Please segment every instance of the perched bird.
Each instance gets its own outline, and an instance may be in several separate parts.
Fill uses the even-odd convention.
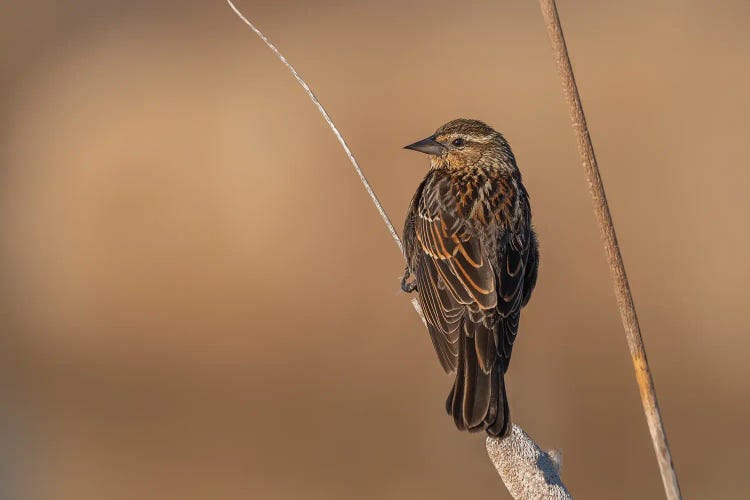
[[[446,402],[446,410],[460,430],[475,432],[485,430],[490,436],[504,436],[510,431],[511,422],[504,380],[518,328],[521,308],[527,304],[536,283],[538,266],[538,243],[532,226],[529,198],[510,147],[501,134],[478,120],[456,119],[442,126],[432,136],[405,147],[430,155],[430,169],[412,199],[405,222],[403,239],[407,264],[401,286],[406,293],[416,290],[438,358],[446,372],[455,372],[456,378]]]

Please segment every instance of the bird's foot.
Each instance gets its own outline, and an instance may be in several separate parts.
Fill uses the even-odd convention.
[[[410,271],[407,266],[404,275],[401,281],[401,288],[405,293],[410,293],[417,289],[416,280],[409,281],[411,275]]]

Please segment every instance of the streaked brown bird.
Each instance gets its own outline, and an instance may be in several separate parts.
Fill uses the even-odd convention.
[[[406,219],[403,237],[407,264],[401,287],[408,293],[416,290],[438,358],[446,372],[456,372],[455,382],[446,402],[446,410],[460,430],[475,432],[485,430],[490,436],[505,436],[512,427],[504,380],[518,328],[521,308],[527,304],[536,283],[538,266],[538,243],[532,226],[529,198],[510,147],[501,134],[478,120],[456,119],[442,126],[432,136],[405,147],[430,155],[430,169],[412,199]]]

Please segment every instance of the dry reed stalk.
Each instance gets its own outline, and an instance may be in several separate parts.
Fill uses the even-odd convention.
[[[593,147],[569,57],[557,9],[555,0],[540,0],[540,5],[554,53],[578,146],[579,153],[586,175],[593,202],[595,214],[601,230],[605,251],[611,272],[619,311],[625,331],[643,406],[660,470],[666,496],[669,500],[676,500],[681,498],[680,490],[667,441],[663,423],[630,288]]]

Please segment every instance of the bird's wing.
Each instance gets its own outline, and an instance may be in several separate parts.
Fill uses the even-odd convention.
[[[434,171],[425,181],[421,189],[421,194],[414,204],[413,229],[416,240],[414,252],[418,260],[412,268],[415,272],[420,300],[435,348],[442,365],[447,372],[456,370],[461,322],[468,310],[472,312],[471,316],[490,317],[498,304],[495,274],[491,261],[478,236],[473,233],[461,216],[452,189],[449,175]],[[481,337],[475,336],[477,351],[482,366],[487,372],[491,369],[497,344],[492,333],[492,324],[485,324]]]
[[[527,196],[524,191],[521,195],[521,219],[517,221],[516,228],[501,235],[498,245],[497,262],[497,277],[499,294],[497,310],[500,316],[498,322],[496,343],[498,354],[505,359],[504,367],[507,369],[513,345],[518,329],[521,308],[526,305],[536,282],[538,263],[538,253],[537,240],[530,223],[530,209]]]

